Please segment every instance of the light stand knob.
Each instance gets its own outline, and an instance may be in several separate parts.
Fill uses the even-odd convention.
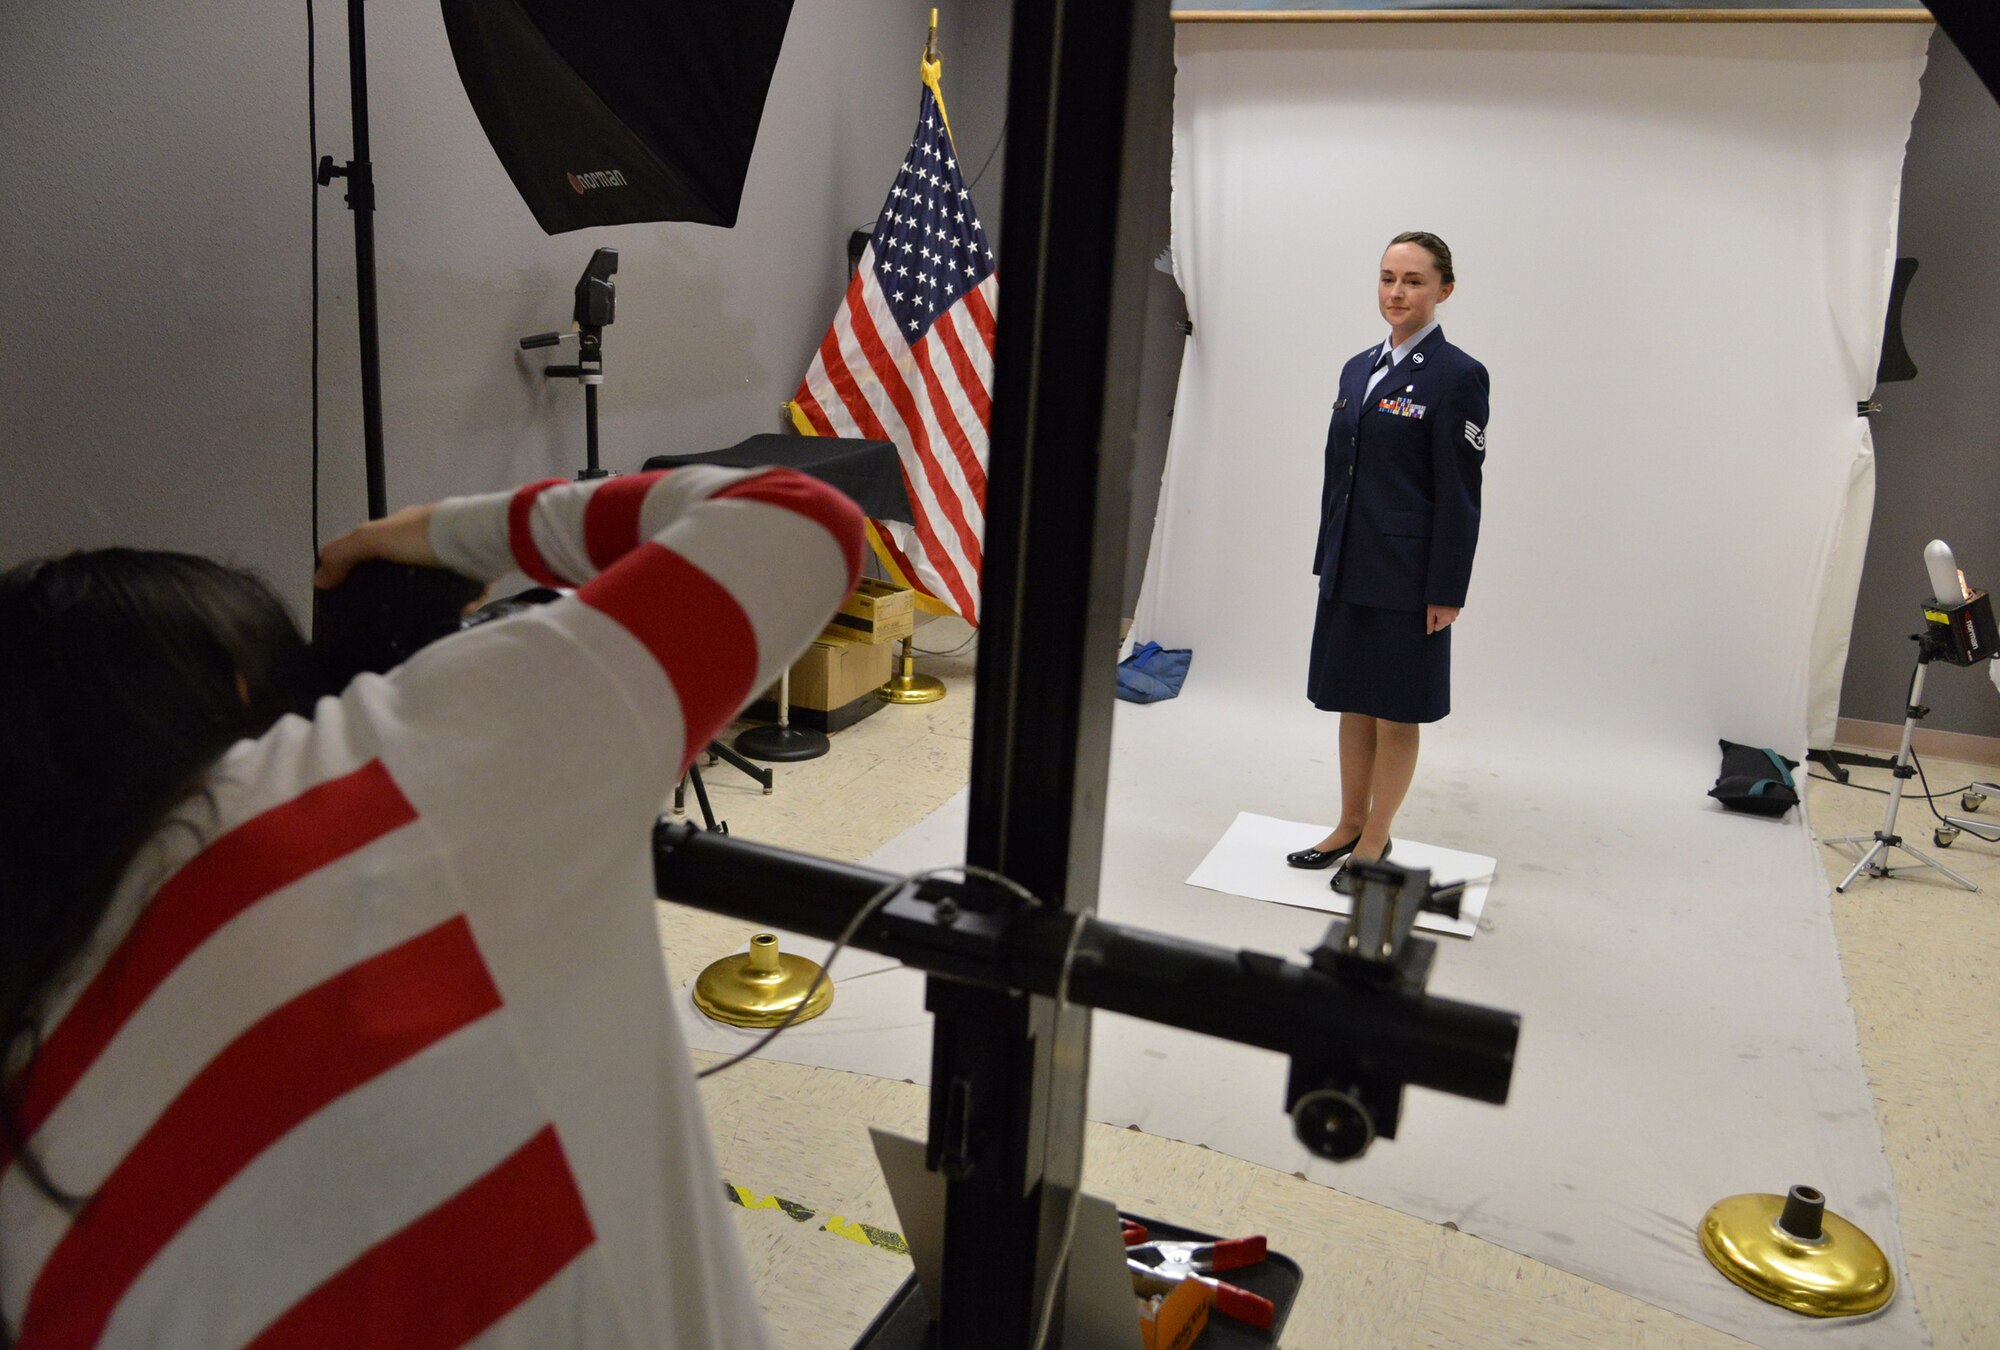
[[[1295,1134],[1303,1145],[1320,1157],[1337,1162],[1348,1161],[1363,1154],[1374,1140],[1376,1131],[1372,1114],[1360,1100],[1351,1094],[1333,1089],[1320,1089],[1303,1094],[1293,1108]]]

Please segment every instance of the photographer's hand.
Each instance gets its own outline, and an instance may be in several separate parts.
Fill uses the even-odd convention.
[[[356,564],[372,559],[427,566],[441,565],[430,541],[429,528],[435,505],[407,507],[380,520],[371,521],[324,545],[312,581],[315,588],[330,589],[339,586]]]

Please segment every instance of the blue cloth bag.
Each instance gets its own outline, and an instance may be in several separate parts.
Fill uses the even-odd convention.
[[[1190,649],[1164,649],[1150,640],[1137,648],[1119,665],[1117,673],[1117,697],[1128,701],[1147,703],[1173,698],[1179,694],[1190,665],[1192,653]]]

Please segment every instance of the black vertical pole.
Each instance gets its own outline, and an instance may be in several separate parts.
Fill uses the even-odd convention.
[[[346,167],[348,204],[354,215],[357,298],[367,504],[368,517],[375,520],[387,514],[373,216],[374,206],[367,109],[366,53],[363,0],[348,0],[349,54],[354,157]]]
[[[589,480],[605,476],[600,466],[599,445],[598,388],[595,383],[586,382],[584,386],[586,410],[586,468],[579,478]]]
[[[1165,0],[1132,0],[1088,7],[1059,0],[1015,0],[1010,74],[1003,261],[982,581],[982,645],[975,712],[968,861],[1003,872],[1046,900],[1079,915],[1095,910],[1113,698],[1148,243],[1142,193],[1151,164],[1129,146],[1131,123],[1162,128],[1171,97],[1171,29]],[[1029,1348],[1056,1282],[1063,1229],[1081,1172],[1089,1013],[1071,1006],[1059,1019],[1049,998],[995,994],[933,979],[926,1004],[936,1015],[929,1159],[948,1178],[940,1346]]]

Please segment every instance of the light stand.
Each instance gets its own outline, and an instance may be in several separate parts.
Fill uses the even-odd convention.
[[[354,157],[338,167],[331,156],[322,156],[316,168],[316,182],[326,188],[335,177],[348,179],[345,200],[354,217],[356,265],[356,293],[362,402],[367,511],[370,520],[387,515],[373,213],[374,201],[369,141],[363,0],[348,0],[347,8],[353,150]]]
[[[819,757],[828,753],[831,744],[825,734],[806,728],[792,727],[789,717],[789,667],[781,674],[777,704],[778,723],[749,729],[735,737],[734,746],[740,754],[771,762],[797,762]]]
[[[1892,762],[1892,783],[1881,827],[1871,834],[1834,837],[1823,842],[1836,845],[1868,846],[1846,878],[1834,889],[1843,893],[1864,871],[1872,877],[1888,877],[1896,873],[1928,868],[1936,870],[1969,891],[1978,891],[1978,885],[1908,844],[1896,831],[1898,814],[1906,782],[1917,774],[1911,762],[1913,737],[1917,725],[1930,711],[1919,703],[1928,665],[1941,651],[1933,629],[1917,636],[1918,650],[1898,752]],[[1886,859],[1892,849],[1900,849],[1918,860],[1915,864],[1892,868]]]
[[[618,268],[618,250],[610,248],[596,249],[575,286],[573,317],[575,333],[547,332],[519,339],[520,349],[527,350],[556,346],[574,337],[579,344],[577,364],[548,366],[544,370],[545,379],[576,378],[585,391],[586,465],[577,475],[578,481],[591,481],[612,476],[600,463],[598,391],[603,382],[603,332],[615,319],[615,274]],[[727,822],[719,822],[714,815],[698,765],[692,763],[674,795],[674,814],[684,813],[685,788],[691,781],[708,830],[726,834]],[[705,751],[711,764],[720,757],[758,783],[764,795],[772,794],[774,782],[772,772],[759,768],[728,746],[713,742]]]
[[[577,476],[580,482],[611,476],[601,465],[599,447],[598,393],[603,381],[602,334],[615,318],[615,284],[612,279],[618,267],[618,250],[600,247],[593,254],[575,288],[574,333],[548,332],[520,339],[519,346],[525,350],[554,346],[573,337],[580,343],[576,365],[550,365],[543,370],[546,379],[575,378],[585,391],[586,441],[586,466]]]

